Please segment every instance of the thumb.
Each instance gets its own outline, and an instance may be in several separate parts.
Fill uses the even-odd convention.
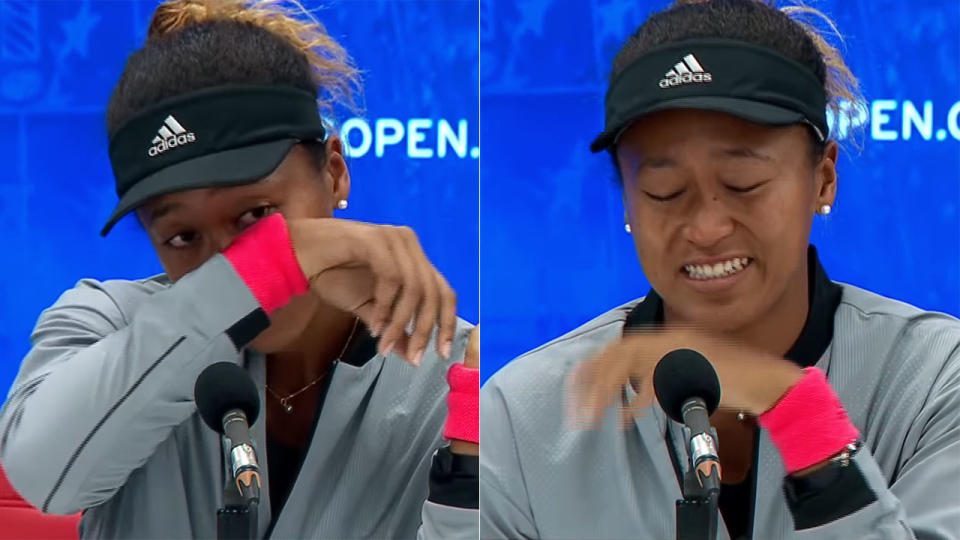
[[[463,365],[469,368],[479,368],[480,363],[479,340],[479,327],[474,327],[471,331],[467,345]]]

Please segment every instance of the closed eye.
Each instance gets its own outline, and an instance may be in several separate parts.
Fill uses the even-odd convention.
[[[728,189],[736,193],[748,193],[760,187],[769,181],[761,181],[761,182],[745,187],[741,187],[730,185],[727,186]]]
[[[661,202],[666,202],[674,199],[681,195],[685,190],[681,188],[681,190],[665,195],[659,195],[644,191],[643,192],[646,196],[656,201]]]

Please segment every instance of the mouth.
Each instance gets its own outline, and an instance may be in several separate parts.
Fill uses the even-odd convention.
[[[728,259],[720,260],[705,264],[688,264],[683,266],[682,271],[689,279],[700,281],[710,281],[723,279],[738,274],[748,268],[752,263],[754,259],[747,257],[734,257]]]

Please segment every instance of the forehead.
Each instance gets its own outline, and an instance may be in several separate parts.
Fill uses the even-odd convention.
[[[618,150],[635,151],[661,151],[673,148],[695,146],[701,148],[708,147],[737,145],[773,149],[779,146],[795,145],[798,137],[803,137],[805,127],[799,126],[769,126],[751,122],[729,114],[711,111],[687,109],[677,109],[657,112],[643,117],[634,122],[622,135],[618,143]]]

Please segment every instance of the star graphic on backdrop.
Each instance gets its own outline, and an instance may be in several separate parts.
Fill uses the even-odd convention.
[[[599,19],[599,28],[597,32],[598,40],[601,42],[609,38],[620,40],[626,35],[626,29],[627,23],[635,23],[637,16],[634,3],[626,2],[614,2],[604,5],[597,5],[595,8],[596,15]]]
[[[92,29],[100,20],[100,16],[90,12],[89,2],[83,2],[80,9],[74,18],[62,21],[60,25],[64,32],[66,39],[58,53],[61,58],[68,56],[71,52],[75,52],[80,56],[86,58],[88,50],[89,37]]]
[[[552,0],[527,0],[517,4],[517,7],[520,12],[521,18],[520,24],[516,25],[514,29],[513,36],[515,40],[529,31],[536,36],[542,36],[543,32],[543,23],[546,12],[552,5]]]

